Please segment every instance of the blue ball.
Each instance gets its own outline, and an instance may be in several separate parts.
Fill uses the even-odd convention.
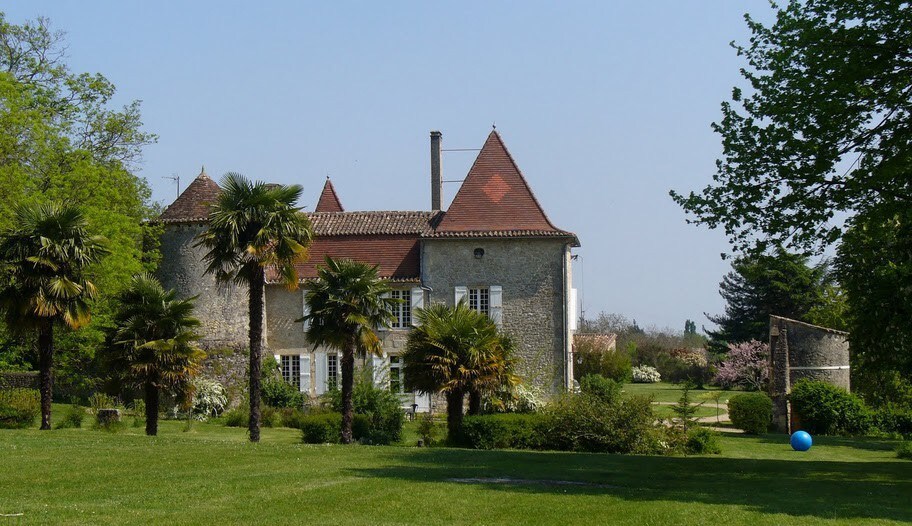
[[[790,436],[790,445],[794,450],[803,452],[809,450],[812,445],[812,438],[810,434],[804,431],[797,431]]]

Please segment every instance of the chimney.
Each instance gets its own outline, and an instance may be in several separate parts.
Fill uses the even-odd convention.
[[[431,199],[432,203],[431,208],[434,212],[442,209],[442,187],[441,160],[440,156],[442,135],[440,131],[430,131],[430,138],[431,160]]]

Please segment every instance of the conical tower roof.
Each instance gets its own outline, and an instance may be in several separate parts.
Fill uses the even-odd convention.
[[[328,176],[315,209],[315,212],[343,212],[344,209]]]
[[[159,217],[160,222],[194,222],[207,221],[209,214],[209,206],[220,196],[221,190],[217,183],[207,176],[204,166],[200,173],[178,197]]]

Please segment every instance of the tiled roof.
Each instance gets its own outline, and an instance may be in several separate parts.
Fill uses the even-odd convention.
[[[390,235],[413,234],[418,235],[431,233],[432,229],[431,224],[434,216],[441,212],[419,211],[361,211],[357,212],[315,213],[308,214],[316,236],[361,235]]]
[[[453,201],[435,230],[436,235],[446,235],[451,233],[495,235],[513,232],[535,232],[539,235],[568,235],[550,222],[505,146],[497,131],[492,131],[485,143]]]
[[[379,266],[378,273],[381,278],[402,282],[420,281],[420,271],[419,236],[415,234],[405,234],[401,235],[356,235],[316,237],[309,249],[309,257],[307,261],[296,265],[299,279],[311,279],[317,277],[317,267],[324,265],[325,256],[329,255],[335,259],[348,259]],[[277,277],[274,271],[270,269],[266,279],[272,283]]]
[[[315,212],[343,212],[344,210],[331,182],[328,176],[315,209]]]
[[[207,221],[209,214],[209,207],[218,197],[221,191],[217,183],[208,176],[203,168],[200,173],[178,197],[159,217],[159,221],[171,223],[182,222],[192,222]]]

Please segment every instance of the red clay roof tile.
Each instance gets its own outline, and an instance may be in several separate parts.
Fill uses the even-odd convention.
[[[343,212],[344,209],[328,176],[315,209],[314,212]]]
[[[195,179],[159,217],[159,221],[172,223],[181,222],[199,222],[208,220],[210,205],[216,201],[221,192],[220,186],[210,178],[203,169]]]

